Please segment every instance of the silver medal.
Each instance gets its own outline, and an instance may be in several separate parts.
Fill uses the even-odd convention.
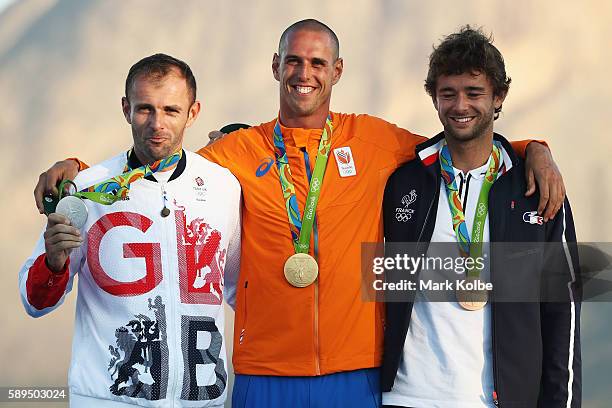
[[[66,196],[59,201],[56,208],[56,213],[63,215],[69,219],[71,223],[71,225],[80,230],[85,224],[88,216],[88,211],[87,207],[84,202],[80,199],[74,196]]]

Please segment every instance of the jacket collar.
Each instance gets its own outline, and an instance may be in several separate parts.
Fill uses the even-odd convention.
[[[184,171],[186,167],[186,154],[183,149],[182,155],[176,167],[173,172],[168,181],[171,181],[179,177]],[[135,154],[133,149],[130,149],[129,153],[128,151],[127,163],[130,169],[134,169],[142,166],[142,164]],[[143,178],[150,181],[157,182],[153,174]]]
[[[441,132],[434,137],[416,146],[416,154],[425,167],[429,167],[438,162],[438,154],[443,144],[444,138],[444,132]],[[500,134],[494,132],[494,140],[499,141],[503,147],[502,151],[503,165],[500,175],[506,172],[519,163],[519,160],[508,140]]]

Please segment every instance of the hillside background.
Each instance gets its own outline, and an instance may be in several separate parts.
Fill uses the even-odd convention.
[[[61,158],[75,155],[93,164],[130,147],[131,135],[119,108],[127,69],[141,57],[162,51],[188,61],[196,76],[204,112],[186,135],[186,146],[194,150],[206,143],[208,131],[231,122],[259,123],[276,117],[278,106],[278,84],[272,77],[270,64],[282,30],[294,21],[314,16],[330,25],[338,35],[345,64],[344,76],[334,90],[332,106],[335,111],[371,113],[420,134],[432,136],[441,129],[434,110],[422,87],[431,46],[466,22],[494,33],[496,44],[505,57],[513,84],[495,129],[510,138],[546,138],[564,175],[580,241],[612,241],[611,189],[605,165],[612,150],[610,129],[612,84],[610,78],[612,31],[612,2],[589,0],[580,2],[527,0],[419,1],[365,0],[255,1],[23,0],[11,4],[0,13],[0,150],[5,158],[0,163],[5,182],[0,207],[3,221],[1,248],[3,283],[0,287],[0,363],[0,386],[65,385],[74,317],[74,292],[60,310],[36,321],[25,314],[18,295],[17,276],[20,265],[30,253],[45,220],[34,207],[32,192],[39,173]],[[609,407],[612,393],[609,383],[612,360],[611,304],[607,303],[584,304],[582,325],[585,408]]]

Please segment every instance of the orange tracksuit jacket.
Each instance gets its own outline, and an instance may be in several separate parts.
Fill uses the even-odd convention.
[[[237,131],[199,151],[204,157],[229,169],[239,180],[243,193],[241,266],[236,297],[233,358],[234,371],[239,374],[292,376],[313,376],[380,366],[382,353],[384,305],[362,300],[360,254],[361,242],[382,242],[381,204],[387,179],[398,166],[414,157],[415,146],[425,139],[378,118],[366,115],[332,113],[333,131],[331,149],[317,210],[319,278],[315,283],[305,288],[295,288],[286,281],[283,272],[284,263],[294,252],[274,154],[273,131],[275,120],[247,129]],[[303,213],[308,186],[303,149],[309,152],[311,171],[314,167],[322,129],[282,129],[300,209]],[[356,172],[354,176],[340,177],[338,160],[333,149],[350,146]],[[514,146],[523,153],[528,141]],[[310,253],[314,256],[312,239]]]

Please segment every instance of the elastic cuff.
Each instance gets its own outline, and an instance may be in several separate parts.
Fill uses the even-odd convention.
[[[49,266],[47,258],[46,253],[42,255],[43,257],[43,261],[44,261],[41,266],[43,266],[42,270],[45,270],[50,274],[54,276],[59,277],[64,274],[68,272],[70,260],[68,257],[63,267],[60,271],[56,272],[52,270]]]
[[[72,160],[77,162],[78,166],[78,171],[80,172],[90,167],[84,162],[75,157],[71,157],[64,160]]]

